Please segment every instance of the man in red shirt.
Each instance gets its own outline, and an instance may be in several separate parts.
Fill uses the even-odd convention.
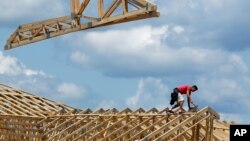
[[[176,100],[177,104],[172,107],[170,111],[171,112],[175,112],[179,110],[180,108],[181,112],[185,112],[187,111],[183,108],[184,100],[184,99],[182,95],[186,94],[187,96],[189,111],[191,108],[190,103],[195,106],[196,106],[193,102],[191,98],[191,92],[194,92],[198,90],[198,87],[195,85],[192,86],[188,85],[182,85],[174,89],[172,94],[171,95],[171,100],[170,104],[173,105]],[[173,109],[177,108],[179,105],[179,109],[173,111]]]

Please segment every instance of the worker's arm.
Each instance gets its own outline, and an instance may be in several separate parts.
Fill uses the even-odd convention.
[[[190,110],[191,108],[190,103],[195,106],[195,105],[192,100],[191,97],[190,93],[191,95],[191,91],[188,89],[186,93],[188,102],[188,106]]]

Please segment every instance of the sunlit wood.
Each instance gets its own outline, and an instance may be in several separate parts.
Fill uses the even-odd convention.
[[[144,0],[83,0],[81,2],[78,0],[71,0],[71,6],[70,4],[71,12],[70,16],[66,16],[47,20],[30,23],[28,24],[20,25],[15,31],[9,38],[5,46],[5,50],[11,49],[17,47],[28,44],[51,38],[69,33],[98,27],[111,25],[138,20],[154,17],[158,17],[160,14],[157,10],[157,6],[151,2]],[[98,15],[86,15],[86,10],[92,1],[96,6],[89,9],[95,8]],[[104,8],[105,3],[109,7]]]
[[[166,140],[170,141],[174,140],[183,141],[199,141],[197,140],[216,141],[229,140],[229,125],[232,123],[223,122],[219,121],[219,114],[209,107],[205,107],[197,112],[188,112],[180,115],[167,113],[168,108],[161,110],[154,108],[147,110],[141,108],[134,110],[127,108],[123,110],[111,109],[100,109],[93,111],[89,109],[83,110],[73,108],[64,104],[60,104],[42,97],[37,96],[15,88],[0,84],[0,140],[23,141],[67,141],[83,141],[133,141],[137,140],[144,141],[153,141]]]

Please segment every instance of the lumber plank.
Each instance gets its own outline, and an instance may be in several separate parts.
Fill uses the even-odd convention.
[[[91,0],[83,0],[82,5],[81,3],[80,9],[76,12],[78,15],[82,15],[84,11],[88,5],[90,1]]]
[[[105,18],[110,17],[110,16],[116,9],[121,3],[121,0],[114,0],[113,2],[108,9],[104,14],[102,18]]]
[[[157,6],[149,1],[143,0],[115,0],[109,5],[108,9],[104,10],[104,0],[98,0],[96,8],[98,12],[98,16],[91,16],[83,15],[83,13],[86,9],[90,2],[90,0],[83,0],[80,5],[79,0],[71,0],[71,16],[66,16],[40,21],[30,23],[26,24],[20,25],[17,29],[9,38],[4,46],[5,50],[11,49],[28,44],[34,43],[43,40],[49,39],[55,37],[73,32],[94,28],[127,22],[149,18],[156,17],[160,16],[157,10]],[[132,9],[130,12],[128,6],[132,4],[139,8],[133,11]],[[81,18],[88,18],[93,22],[85,22],[81,23]],[[115,14],[113,14],[116,9],[122,4],[122,12],[119,11]]]

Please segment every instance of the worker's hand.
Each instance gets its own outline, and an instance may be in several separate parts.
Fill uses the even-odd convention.
[[[192,107],[191,106],[188,110],[188,112],[191,112],[192,111]]]
[[[189,109],[192,109],[197,107],[198,106],[193,103],[192,104],[194,106],[191,107],[190,105]]]
[[[197,106],[192,102],[192,104],[195,108]]]
[[[192,100],[192,98],[190,102],[193,106],[196,106]]]

